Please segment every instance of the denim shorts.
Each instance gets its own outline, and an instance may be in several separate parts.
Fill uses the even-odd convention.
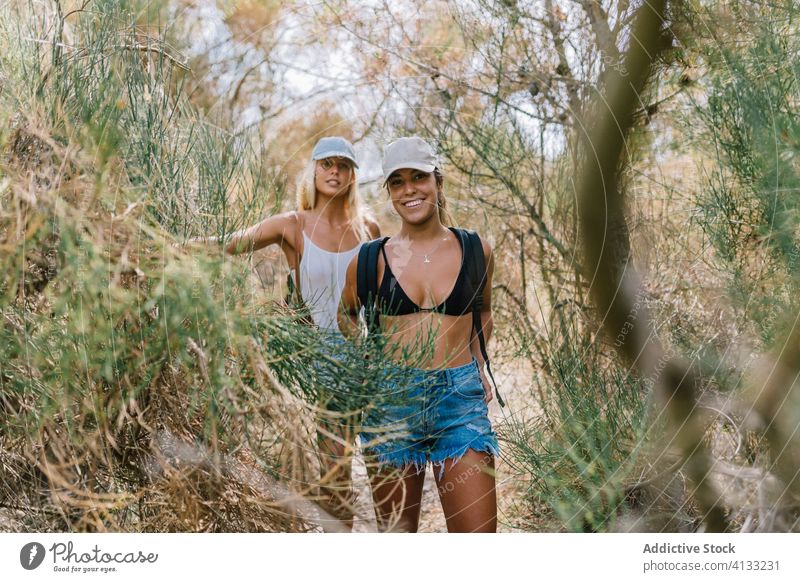
[[[470,449],[499,456],[498,442],[488,417],[488,409],[484,399],[485,395],[477,363],[474,359],[471,363],[458,367],[439,370],[425,370],[413,368],[402,368],[402,373],[397,375],[398,381],[389,381],[378,387],[378,394],[373,405],[365,411],[361,435],[361,442],[368,456],[376,458],[380,464],[401,467],[414,465],[419,469],[424,468],[428,461],[441,465],[442,471],[446,459],[458,460]]]

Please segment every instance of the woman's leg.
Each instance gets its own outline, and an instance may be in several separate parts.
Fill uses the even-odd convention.
[[[418,529],[422,494],[425,476],[425,468],[410,464],[403,468],[397,468],[389,466],[379,466],[371,471],[372,492],[379,532],[405,532],[414,533]]]
[[[355,432],[349,424],[337,424],[325,422],[321,424],[318,433],[318,445],[321,477],[320,484],[320,505],[330,516],[339,521],[334,524],[329,523],[329,518],[321,520],[324,532],[336,532],[341,531],[343,526],[346,530],[352,530],[353,524],[353,511],[354,495],[352,489],[351,470]]]
[[[469,449],[466,454],[457,461],[445,460],[443,472],[440,464],[434,464],[434,472],[441,502],[449,532],[495,532],[497,525],[497,506],[495,484],[494,457],[489,453],[479,452]]]

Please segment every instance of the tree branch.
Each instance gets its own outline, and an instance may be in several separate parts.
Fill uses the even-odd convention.
[[[592,281],[591,293],[606,331],[623,357],[654,383],[673,430],[672,437],[685,460],[686,472],[693,484],[693,493],[707,531],[724,531],[728,525],[724,510],[720,504],[721,496],[715,491],[710,478],[711,465],[704,439],[704,429],[697,413],[695,390],[697,381],[693,372],[673,354],[665,351],[651,332],[651,323],[642,304],[640,288],[628,266],[628,256],[620,257],[615,240],[609,240],[609,225],[624,224],[624,212],[619,177],[628,135],[633,123],[633,113],[649,78],[654,63],[665,46],[661,41],[661,29],[664,24],[665,0],[654,1],[643,4],[637,11],[630,43],[625,55],[625,76],[615,68],[609,69],[602,91],[597,96],[594,110],[595,118],[587,136],[580,144],[583,163],[578,182],[578,205],[587,279]]]

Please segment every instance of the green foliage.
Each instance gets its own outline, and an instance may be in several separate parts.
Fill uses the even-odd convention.
[[[103,180],[108,162],[122,162],[127,187],[113,203],[145,202],[152,217],[169,232],[185,236],[198,233],[220,235],[250,224],[262,215],[266,203],[265,191],[273,192],[278,201],[283,194],[283,182],[262,166],[263,153],[256,150],[251,136],[226,130],[214,120],[202,118],[187,101],[183,88],[186,75],[191,74],[163,32],[156,36],[145,34],[139,25],[140,2],[108,0],[93,5],[93,11],[70,18],[71,36],[79,41],[76,46],[68,46],[60,35],[64,25],[59,19],[52,43],[40,43],[29,40],[42,37],[33,7],[29,7],[31,17],[2,21],[2,32],[14,49],[3,56],[2,64],[14,86],[23,89],[15,106],[21,111],[40,112],[47,121],[50,135],[60,143],[83,148],[94,155],[96,180]]]
[[[7,147],[1,168],[6,181],[0,195],[0,271],[6,275],[0,283],[0,462],[3,475],[0,499],[48,512],[51,502],[60,506],[48,528],[139,531],[300,529],[270,497],[235,472],[220,482],[218,471],[237,466],[239,453],[261,479],[290,477],[312,490],[313,438],[304,431],[315,421],[312,409],[320,400],[318,369],[311,364],[329,357],[319,333],[299,321],[302,314],[278,306],[266,293],[253,293],[254,281],[245,262],[228,260],[217,251],[192,248],[193,257],[170,246],[170,235],[224,234],[257,220],[270,197],[283,195],[280,179],[266,171],[252,142],[200,116],[182,93],[183,64],[164,36],[145,36],[139,3],[104,1],[69,17],[71,45],[64,42],[64,20],[57,14],[54,33],[36,4],[20,5],[21,17],[0,22],[9,49],[0,58],[0,80],[16,90],[1,93],[0,112],[13,122],[0,130]],[[381,366],[364,366],[365,349],[354,345],[350,357],[331,363],[346,410],[364,405]],[[177,440],[183,443],[164,461],[162,447]],[[253,503],[242,505],[230,502],[241,494],[256,495]],[[293,465],[280,456],[290,449],[298,451]],[[283,408],[294,406],[301,412],[292,417]]]
[[[747,19],[748,26],[727,36],[721,34],[701,45],[700,52],[710,65],[706,80],[708,98],[697,102],[697,111],[703,124],[698,136],[716,164],[705,191],[699,202],[699,220],[716,252],[719,267],[728,274],[730,294],[743,322],[753,326],[765,345],[769,345],[785,331],[780,324],[784,314],[796,312],[800,271],[800,242],[797,235],[800,224],[800,174],[798,168],[800,149],[800,123],[796,111],[800,96],[798,81],[800,49],[797,31],[797,7],[792,3],[779,3],[768,8],[757,3],[743,3],[734,8],[735,17]]]
[[[593,347],[573,341],[555,341],[545,366],[546,374],[534,379],[542,396],[543,415],[536,421],[524,420],[512,421],[506,426],[504,437],[511,446],[512,462],[522,477],[530,480],[527,494],[531,503],[548,505],[568,531],[611,531],[618,518],[626,512],[626,493],[645,435],[647,392],[644,386],[615,366],[604,366]]]

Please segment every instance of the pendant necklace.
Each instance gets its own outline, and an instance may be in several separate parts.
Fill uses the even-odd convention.
[[[431,263],[430,257],[436,252],[447,239],[445,236],[434,248],[434,249],[426,253],[415,253],[411,252],[412,256],[421,256],[424,258],[423,263],[427,264]]]

